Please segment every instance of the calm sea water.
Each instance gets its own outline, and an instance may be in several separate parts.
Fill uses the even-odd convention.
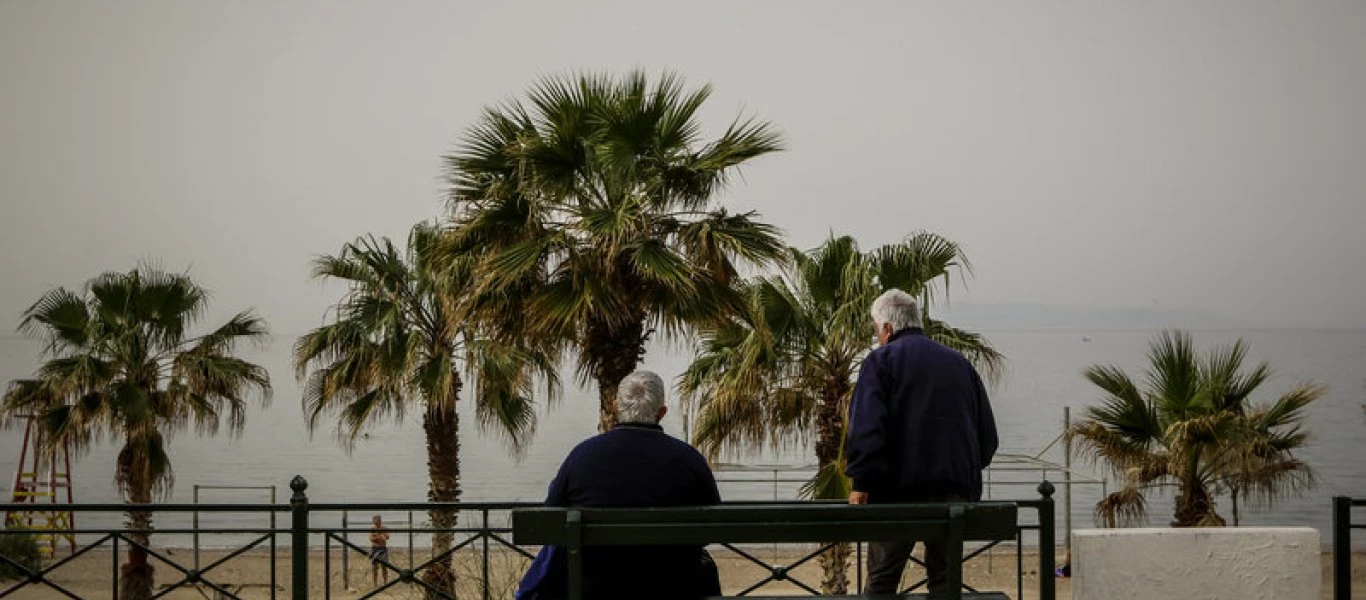
[[[250,357],[270,369],[275,387],[274,403],[267,408],[252,410],[242,437],[198,438],[188,431],[173,437],[170,448],[177,480],[169,501],[190,503],[194,485],[277,486],[279,501],[287,500],[289,479],[299,473],[309,481],[308,495],[315,502],[409,502],[425,500],[426,478],[423,436],[419,421],[378,425],[348,453],[335,440],[331,428],[308,434],[301,409],[299,389],[289,366],[290,337],[280,336],[271,348]],[[1330,498],[1335,495],[1366,496],[1366,455],[1359,450],[1366,437],[1366,331],[1291,331],[1197,332],[1197,344],[1207,346],[1243,338],[1252,345],[1252,359],[1271,361],[1277,375],[1262,391],[1265,399],[1307,379],[1327,385],[1330,393],[1311,408],[1308,424],[1314,439],[1302,455],[1318,472],[1318,488],[1302,497],[1286,499],[1270,509],[1244,511],[1244,525],[1313,525],[1330,541]],[[1113,363],[1136,373],[1145,367],[1144,355],[1151,331],[988,332],[989,338],[1009,357],[1009,372],[992,395],[1005,452],[1042,458],[1061,463],[1060,445],[1048,446],[1059,435],[1064,407],[1071,406],[1074,417],[1100,397],[1078,374],[1086,364]],[[462,402],[462,482],[466,501],[540,501],[560,460],[572,446],[596,431],[596,393],[574,387],[569,380],[563,399],[543,408],[535,438],[523,457],[512,456],[502,438],[476,428],[470,406]],[[117,502],[111,446],[82,456],[73,468],[77,502]],[[0,338],[0,380],[26,376],[35,367],[37,344],[25,339]],[[731,500],[792,497],[797,484],[781,483],[722,483],[723,496]],[[998,484],[990,492],[997,498],[1032,497],[1034,483],[1044,476],[1058,482],[1057,472],[996,473],[996,481],[1016,480],[1028,485]],[[734,464],[809,464],[809,449],[799,443],[757,456],[727,457]],[[654,348],[643,365],[670,379],[682,371],[688,357],[687,348]],[[1100,484],[1074,484],[1073,513],[1075,527],[1091,526],[1091,507],[1101,495]],[[20,431],[0,431],[0,475],[12,478],[21,444]],[[266,502],[268,491],[203,490],[202,502]],[[1151,524],[1164,524],[1170,516],[1170,497],[1158,496],[1151,502]],[[681,413],[675,403],[663,426],[673,435],[683,436]],[[725,474],[726,479],[772,479],[772,473]],[[85,519],[84,525],[118,525],[119,517]],[[1228,517],[1228,498],[1221,498],[1221,513]],[[172,527],[177,519],[167,517],[158,524]]]

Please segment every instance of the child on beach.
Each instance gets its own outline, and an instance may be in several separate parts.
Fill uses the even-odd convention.
[[[381,516],[376,514],[372,519],[373,527],[369,537],[371,546],[370,557],[372,564],[372,585],[378,587],[380,574],[382,570],[384,583],[388,583],[388,569],[382,565],[381,561],[387,562],[389,558],[387,543],[389,536],[387,529],[383,526]]]

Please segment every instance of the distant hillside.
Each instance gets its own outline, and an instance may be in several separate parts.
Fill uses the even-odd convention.
[[[1019,303],[985,304],[954,303],[949,307],[934,314],[947,320],[956,326],[981,330],[1022,330],[1051,329],[1100,330],[1145,330],[1167,328],[1206,329],[1226,329],[1247,328],[1247,324],[1206,311],[1138,308],[1090,309]]]

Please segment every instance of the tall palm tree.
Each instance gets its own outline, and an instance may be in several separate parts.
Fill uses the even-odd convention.
[[[461,497],[457,400],[464,384],[462,369],[473,379],[475,408],[481,426],[495,426],[518,452],[536,424],[531,395],[536,376],[543,379],[548,394],[554,395],[558,388],[554,361],[545,354],[496,341],[456,318],[469,312],[471,277],[469,260],[435,260],[441,231],[429,224],[419,224],[412,229],[406,250],[400,251],[389,239],[365,236],[343,246],[339,254],[320,257],[314,263],[315,278],[342,280],[349,287],[326,324],[302,336],[294,347],[294,362],[299,377],[306,380],[303,402],[311,432],[325,416],[335,416],[337,436],[349,448],[367,426],[386,419],[400,420],[410,411],[421,410],[425,435],[429,478],[428,501],[455,504]],[[455,574],[452,568],[451,550],[458,511],[441,508],[429,511],[434,532],[432,562],[424,575],[428,597],[454,597]]]
[[[715,196],[748,160],[780,149],[780,136],[765,122],[737,119],[716,139],[704,140],[697,113],[711,93],[709,86],[688,90],[681,79],[668,73],[653,82],[639,70],[618,78],[602,75],[545,78],[532,87],[525,102],[511,101],[487,110],[449,162],[456,225],[447,243],[454,254],[479,253],[482,290],[509,303],[504,314],[516,314],[544,348],[576,348],[579,380],[597,382],[601,431],[616,423],[615,396],[618,383],[637,366],[654,331],[675,334],[696,323],[714,321],[740,307],[731,285],[741,264],[764,265],[784,253],[777,229],[756,220],[755,212],[733,214],[716,206]]]
[[[246,310],[206,334],[194,335],[190,332],[207,307],[208,293],[185,275],[168,274],[146,265],[125,273],[110,272],[90,279],[80,293],[59,287],[46,293],[24,313],[19,330],[44,342],[44,361],[32,379],[11,381],[2,409],[7,421],[34,416],[43,431],[43,438],[53,449],[69,443],[76,451],[87,451],[106,438],[122,442],[116,458],[115,482],[130,504],[146,504],[169,493],[173,482],[167,435],[192,425],[199,435],[215,435],[225,420],[229,434],[238,435],[244,428],[248,397],[257,396],[263,405],[269,402],[271,388],[267,370],[234,355],[239,342],[262,344],[267,338],[266,323]],[[122,568],[121,598],[137,599],[151,598],[155,570],[147,560],[152,520],[150,512],[133,510],[128,513],[129,560]]]
[[[1078,455],[1095,461],[1103,459],[1125,485],[1097,503],[1097,518],[1109,526],[1145,519],[1147,490],[1174,485],[1176,489],[1173,526],[1222,526],[1226,522],[1216,511],[1214,494],[1222,489],[1266,503],[1313,486],[1313,470],[1293,454],[1308,440],[1303,425],[1306,408],[1326,390],[1312,383],[1298,385],[1269,404],[1254,404],[1251,397],[1272,375],[1267,362],[1244,371],[1248,346],[1241,340],[1200,357],[1188,332],[1163,332],[1152,341],[1148,354],[1149,366],[1142,389],[1127,373],[1115,366],[1093,365],[1083,375],[1107,395],[1100,405],[1089,408],[1086,417],[1068,429]]]
[[[978,334],[952,328],[927,316],[937,285],[947,291],[951,271],[971,269],[958,245],[933,233],[919,232],[900,242],[862,253],[851,236],[832,238],[810,253],[790,250],[790,267],[777,277],[760,277],[742,284],[747,310],[739,316],[702,332],[702,348],[679,381],[683,399],[699,404],[694,442],[712,458],[727,450],[746,452],[814,431],[814,449],[819,471],[804,493],[822,499],[848,498],[850,484],[842,471],[842,448],[847,404],[859,364],[872,346],[871,303],[881,292],[895,287],[922,298],[927,335],[963,352],[992,378],[1000,370],[1004,358]],[[825,593],[840,594],[847,592],[848,545],[839,545],[822,557]]]

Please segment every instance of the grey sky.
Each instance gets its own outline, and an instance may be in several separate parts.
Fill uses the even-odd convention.
[[[787,134],[791,151],[758,160],[728,195],[734,206],[759,209],[799,246],[814,246],[830,231],[854,234],[867,246],[893,241],[913,229],[931,229],[965,244],[978,275],[959,299],[982,303],[1031,302],[1090,307],[1147,306],[1208,310],[1251,322],[1366,327],[1366,116],[1366,2],[605,2],[87,2],[10,0],[0,3],[0,316],[10,320],[51,284],[75,285],[103,269],[125,269],[143,257],[192,274],[214,291],[220,312],[256,305],[281,334],[314,326],[334,294],[307,280],[307,261],[366,231],[401,237],[412,222],[442,213],[440,160],[485,105],[522,92],[538,75],[577,69],[673,68],[693,82],[716,85],[707,120],[716,129],[741,110],[772,120]]]

